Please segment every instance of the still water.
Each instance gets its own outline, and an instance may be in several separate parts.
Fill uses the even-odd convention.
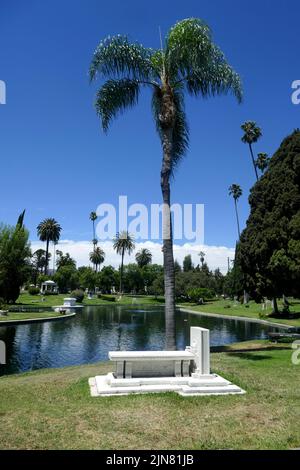
[[[73,318],[57,321],[5,327],[0,327],[0,339],[6,342],[7,365],[0,365],[0,375],[9,374],[42,368],[57,367],[90,363],[108,360],[108,351],[113,350],[158,350],[164,348],[164,308],[159,306],[140,307],[136,305],[132,307],[111,305],[111,306],[86,307]],[[215,318],[186,313],[177,311],[176,318],[177,340],[177,349],[184,349],[189,343],[189,326],[201,326],[209,329],[211,346],[222,345],[234,342],[252,339],[264,339],[268,331],[277,331],[276,328],[255,323],[230,319]]]

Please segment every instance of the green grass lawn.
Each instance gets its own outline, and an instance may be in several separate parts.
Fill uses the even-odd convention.
[[[3,322],[19,320],[37,319],[58,317],[64,317],[64,316],[54,311],[46,311],[42,312],[23,312],[17,313],[11,312],[7,314],[9,315],[4,316],[0,316],[0,323]]]
[[[123,295],[120,301],[113,302],[101,299],[96,298],[89,300],[86,295],[83,302],[83,305],[111,305],[115,304],[122,305],[133,305],[140,304],[159,305],[163,303],[164,301],[163,297],[156,298],[153,296],[129,296]],[[38,307],[45,307],[59,305],[63,305],[63,298],[70,296],[70,294],[64,294],[52,295],[44,296],[45,301],[41,301],[41,297],[38,295],[31,295],[25,292],[20,295],[15,305],[30,305]],[[118,297],[116,296],[106,296],[109,297]]]
[[[219,300],[217,301],[208,302],[203,305],[198,305],[190,303],[183,303],[179,306],[192,310],[205,313],[213,313],[231,316],[249,317],[255,319],[269,320],[270,322],[287,324],[291,326],[300,326],[300,300],[291,300],[290,311],[295,314],[295,318],[291,319],[284,318],[280,318],[280,314],[276,318],[268,316],[271,314],[271,308],[267,309],[266,316],[259,315],[263,312],[261,305],[254,302],[253,301],[249,302],[248,307],[229,300]],[[282,308],[281,302],[279,302],[279,308]]]
[[[287,345],[271,345],[265,341],[256,341],[229,346],[226,352],[212,354],[212,368],[246,390],[248,394],[237,396],[181,397],[173,393],[116,397],[91,398],[89,392],[88,377],[107,373],[113,366],[107,363],[57,369],[50,369],[0,378],[0,419],[2,431],[0,445],[1,449],[283,449],[300,447],[300,411],[299,366],[291,364],[291,351]]]

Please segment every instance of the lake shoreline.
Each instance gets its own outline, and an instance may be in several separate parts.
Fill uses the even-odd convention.
[[[195,314],[210,317],[220,318],[227,319],[238,320],[247,322],[263,324],[275,327],[277,327],[285,329],[296,329],[296,327],[281,323],[273,322],[266,320],[260,319],[256,319],[251,317],[220,314],[208,312],[203,312],[186,308],[186,307],[177,306],[178,309],[182,312]]]
[[[3,326],[11,326],[15,325],[26,324],[51,321],[57,321],[67,319],[75,316],[76,312],[72,313],[58,316],[53,316],[38,318],[21,319],[19,320],[16,319],[12,320],[1,320],[0,323],[0,328]]]

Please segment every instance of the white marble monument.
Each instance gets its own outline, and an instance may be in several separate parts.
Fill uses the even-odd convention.
[[[64,304],[62,305],[57,306],[53,306],[54,311],[62,313],[73,313],[77,311],[78,309],[82,309],[84,305],[80,305],[76,304],[76,298],[68,297],[69,298],[64,298]]]
[[[183,351],[119,351],[109,352],[109,359],[115,363],[115,371],[106,375],[89,378],[90,391],[92,396],[103,396],[126,395],[133,393],[153,393],[174,391],[183,396],[238,394],[244,394],[244,390],[218,375],[210,372],[210,359],[209,330],[199,327],[190,327],[190,345]]]

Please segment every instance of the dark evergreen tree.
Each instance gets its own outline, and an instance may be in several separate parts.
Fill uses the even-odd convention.
[[[183,271],[185,272],[192,271],[194,267],[194,264],[193,266],[191,255],[189,254],[190,255],[186,255],[183,261]]]
[[[12,227],[1,225],[0,228],[0,298],[3,298],[5,302],[15,302],[19,296],[21,287],[28,278],[29,273],[30,248],[28,241],[29,234],[27,230],[19,225]]]
[[[274,312],[278,311],[276,297],[283,295],[300,295],[300,131],[296,130],[283,141],[279,149],[270,160],[268,169],[251,190],[249,201],[251,209],[246,228],[241,235],[241,241],[237,252],[237,256],[243,270],[247,274],[248,289],[256,299],[266,296],[274,299]]]

